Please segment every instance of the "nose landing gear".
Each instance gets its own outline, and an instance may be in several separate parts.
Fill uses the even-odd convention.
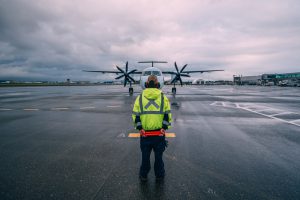
[[[133,95],[133,91],[134,91],[132,87],[132,83],[130,82],[129,81],[130,85],[129,90],[129,95],[132,96]]]

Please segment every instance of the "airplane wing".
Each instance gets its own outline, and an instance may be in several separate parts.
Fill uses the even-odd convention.
[[[171,84],[174,84],[174,88],[177,81],[179,81],[181,86],[183,85],[183,82],[181,77],[192,77],[188,74],[193,73],[199,73],[210,72],[221,71],[225,71],[223,70],[201,70],[185,71],[184,70],[187,66],[187,64],[186,64],[179,70],[176,61],[174,64],[176,71],[162,71],[163,74],[171,74],[173,78],[172,77]],[[176,93],[176,89],[172,89],[172,93]]]
[[[114,71],[100,70],[82,70],[85,72],[91,72],[104,73],[102,74],[107,73],[111,73],[116,74],[123,73],[120,71]],[[135,71],[130,74],[140,74],[143,72],[139,71]]]
[[[185,74],[194,73],[201,73],[208,72],[221,71],[225,71],[223,70],[198,70],[194,71],[186,71],[180,72]],[[170,75],[174,74],[178,74],[174,71],[162,71],[163,74],[172,74]]]
[[[137,71],[133,72],[133,74],[142,74],[142,72],[140,71]]]
[[[176,72],[170,71],[162,71],[163,74],[176,74]]]
[[[96,70],[82,70],[85,72],[91,72],[104,73],[112,73],[117,74],[122,72],[119,71],[110,71]]]
[[[225,71],[223,70],[197,70],[195,71],[184,71],[181,73],[187,73],[185,74],[194,73],[199,73],[210,72],[221,71]]]
[[[126,86],[127,82],[130,83],[129,93],[132,94],[133,90],[131,86],[131,84],[136,82],[132,76],[129,75],[133,74],[140,74],[143,72],[136,70],[138,69],[133,69],[129,71],[128,70],[128,61],[127,61],[124,69],[121,68],[116,65],[116,67],[118,70],[119,71],[101,70],[83,70],[84,72],[88,72],[105,73],[110,73],[118,75],[115,79],[117,80],[123,78],[124,78],[124,87]],[[121,75],[119,75],[120,73]]]

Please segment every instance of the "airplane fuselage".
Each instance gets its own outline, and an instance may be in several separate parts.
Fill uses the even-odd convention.
[[[147,88],[145,86],[146,81],[147,83],[148,78],[150,75],[154,75],[157,76],[158,81],[160,86],[159,89],[161,89],[164,85],[164,77],[161,70],[155,67],[149,67],[143,70],[141,75],[140,78],[140,85],[142,88],[143,89]]]
[[[174,85],[172,89],[172,93],[176,95],[176,82],[178,82],[179,80],[181,87],[183,84],[183,82],[181,77],[190,77],[189,73],[201,73],[206,72],[221,71],[225,71],[223,70],[202,70],[184,71],[185,67],[186,69],[187,64],[186,64],[179,70],[177,65],[176,62],[174,64],[176,71],[161,71],[159,68],[153,67],[154,62],[155,63],[168,63],[164,61],[142,61],[138,63],[152,63],[152,67],[149,67],[145,69],[141,72],[136,69],[130,70],[128,70],[128,61],[127,61],[125,66],[125,70],[117,66],[116,67],[119,71],[101,70],[92,71],[88,70],[83,70],[86,72],[93,72],[108,73],[112,73],[120,76],[114,78],[117,79],[117,80],[123,78],[124,82],[124,88],[128,82],[130,86],[129,89],[129,94],[132,95],[133,93],[132,83],[133,83],[137,82],[132,78],[132,75],[136,74],[140,74],[140,85],[144,90],[146,85],[145,85],[150,75],[156,75],[159,83],[159,89],[161,89],[164,85],[164,78],[163,74],[167,74],[171,75],[171,81],[170,83]]]

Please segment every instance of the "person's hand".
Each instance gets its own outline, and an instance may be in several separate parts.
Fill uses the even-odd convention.
[[[139,132],[140,132],[140,136],[145,137],[146,137],[145,132],[144,128],[143,130],[142,128]]]
[[[160,130],[161,134],[158,136],[164,136],[166,132],[165,129],[161,128]]]

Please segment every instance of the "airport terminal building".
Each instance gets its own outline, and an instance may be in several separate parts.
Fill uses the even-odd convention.
[[[234,75],[233,77],[233,81],[235,85],[262,85],[269,86],[273,85],[284,86],[300,86],[300,72],[296,72],[297,73],[272,74],[264,74],[257,76],[238,76]]]

